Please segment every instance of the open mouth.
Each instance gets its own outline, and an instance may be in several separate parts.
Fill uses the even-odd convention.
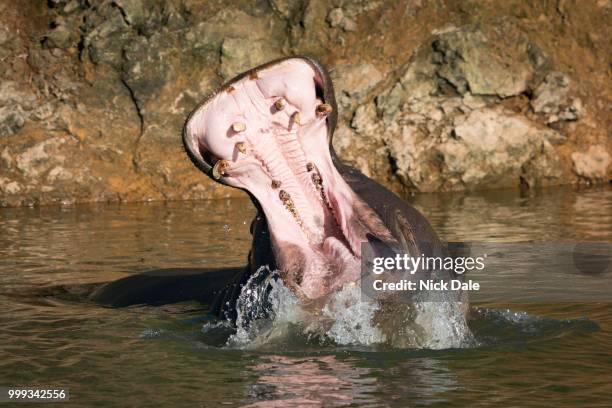
[[[337,115],[333,89],[327,73],[314,61],[301,57],[279,60],[254,69],[231,80],[199,106],[190,116],[185,126],[183,138],[187,152],[197,166],[219,182],[248,191],[258,202],[266,217],[276,260],[284,282],[299,295],[309,299],[315,299],[360,278],[361,244],[371,236],[384,240],[392,239],[391,235],[375,213],[355,194],[334,166],[330,145]]]

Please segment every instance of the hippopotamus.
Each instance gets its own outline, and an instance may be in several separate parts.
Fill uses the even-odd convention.
[[[447,250],[423,215],[385,187],[353,168],[342,163],[334,150],[332,142],[338,119],[338,109],[330,76],[323,66],[313,58],[300,56],[280,59],[258,66],[233,78],[195,107],[185,122],[182,138],[186,153],[196,167],[216,182],[243,190],[250,198],[258,212],[251,225],[253,241],[245,268],[209,271],[199,270],[157,271],[144,276],[130,277],[99,290],[95,298],[117,306],[138,303],[161,303],[179,298],[196,298],[210,305],[215,313],[231,317],[241,286],[262,266],[278,271],[283,282],[302,303],[313,304],[349,284],[360,283],[363,243],[380,244],[392,253],[402,250],[415,256],[447,256]],[[447,271],[425,271],[432,276],[450,278]],[[466,302],[465,296],[459,294],[450,301]]]

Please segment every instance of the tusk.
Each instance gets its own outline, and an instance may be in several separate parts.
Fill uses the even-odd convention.
[[[212,175],[215,180],[217,180],[221,179],[221,177],[225,175],[225,171],[229,166],[229,162],[225,160],[221,159],[223,160],[218,160],[215,164],[212,169]]]
[[[326,103],[323,103],[319,105],[315,108],[316,115],[320,117],[325,116],[332,112],[333,109],[332,106]]]

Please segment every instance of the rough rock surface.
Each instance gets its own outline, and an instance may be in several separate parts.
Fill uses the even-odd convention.
[[[336,85],[341,117],[333,146],[341,157],[398,192],[468,190],[501,187],[534,187],[558,184],[609,182],[612,177],[610,57],[610,2],[565,2],[561,12],[554,2],[502,1],[424,2],[419,0],[375,1],[343,1],[270,0],[266,1],[122,0],[93,2],[84,0],[0,1],[0,205],[30,205],[57,202],[198,199],[242,194],[210,182],[190,164],[181,148],[180,133],[187,113],[226,79],[247,68],[279,56],[311,54],[330,67]]]
[[[572,153],[572,159],[576,173],[587,180],[601,180],[606,178],[607,174],[606,172],[611,162],[610,154],[600,144],[595,146],[590,146],[588,152],[576,152]]]

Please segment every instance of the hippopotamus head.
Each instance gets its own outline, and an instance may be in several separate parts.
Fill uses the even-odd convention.
[[[233,78],[205,100],[191,113],[184,127],[183,140],[187,153],[197,167],[217,182],[247,191],[265,218],[270,237],[275,266],[280,270],[282,279],[298,296],[308,299],[317,299],[360,277],[361,243],[370,241],[395,242],[398,228],[392,228],[352,188],[337,160],[331,143],[337,119],[337,110],[332,83],[325,69],[315,61],[306,57],[293,57],[270,62]]]

